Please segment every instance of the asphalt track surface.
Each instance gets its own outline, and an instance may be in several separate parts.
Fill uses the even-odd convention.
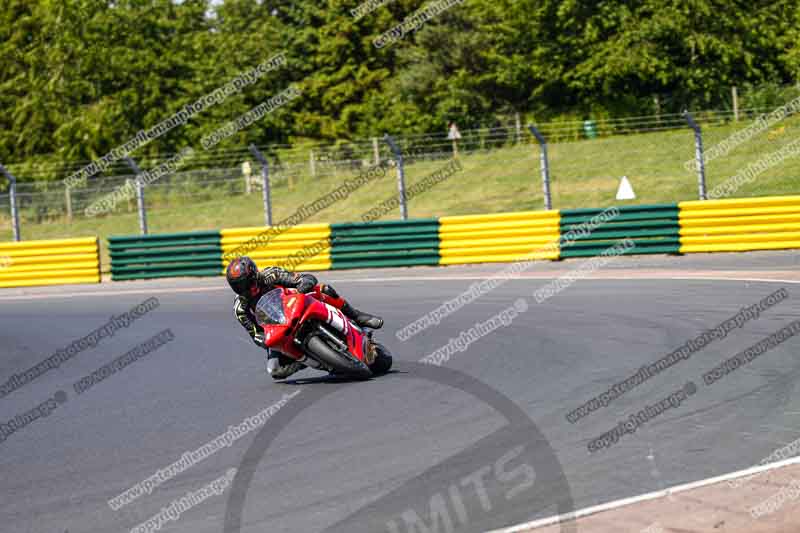
[[[565,500],[581,508],[749,467],[800,436],[800,339],[793,338],[710,387],[702,384],[701,373],[800,317],[799,254],[778,252],[758,254],[620,259],[602,272],[613,279],[583,279],[540,305],[530,295],[547,280],[578,265],[579,261],[537,265],[525,278],[510,281],[408,341],[400,343],[394,332],[504,265],[321,273],[357,306],[381,314],[388,324],[379,336],[395,354],[396,372],[365,383],[332,382],[309,370],[288,383],[275,383],[265,374],[263,356],[233,319],[231,297],[222,278],[0,291],[0,384],[152,295],[160,299],[160,308],[0,400],[0,422],[5,422],[64,390],[67,402],[0,442],[0,531],[18,533],[101,533],[129,531],[190,491],[195,491],[235,467],[249,476],[162,526],[164,532],[450,531],[482,531],[559,513]],[[790,299],[573,425],[565,419],[566,413],[702,332],[783,286]],[[258,412],[299,391],[261,430],[249,434],[121,509],[114,512],[106,501]],[[441,368],[455,371],[445,379],[430,379],[416,362],[474,324],[508,307],[520,296],[532,303],[527,312],[449,359]],[[609,448],[590,455],[586,444],[628,415],[682,387],[689,379],[697,383],[698,393]],[[176,339],[78,395],[71,384],[167,327]],[[512,423],[482,398],[471,377],[524,413],[532,425]],[[555,469],[563,469],[570,494],[557,484]]]

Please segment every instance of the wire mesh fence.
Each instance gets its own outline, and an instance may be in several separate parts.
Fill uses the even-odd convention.
[[[640,204],[697,199],[697,175],[694,166],[694,136],[683,115],[666,115],[552,123],[537,126],[547,141],[553,208],[605,206],[617,203],[616,192],[623,175],[630,180]],[[541,147],[520,122],[461,132],[456,140],[444,132],[438,135],[403,135],[396,138],[403,154],[407,188],[413,187],[457,158],[463,170],[407,200],[410,218],[544,208],[544,199],[539,160]],[[150,233],[240,226],[261,226],[264,222],[261,169],[246,146],[211,152],[198,151],[179,170],[144,186],[144,200]],[[268,160],[274,222],[288,216],[300,205],[313,202],[370,167],[385,168],[385,174],[309,218],[309,222],[335,222],[357,220],[374,205],[397,195],[397,159],[384,139],[376,138],[308,146],[273,145],[258,147]],[[23,239],[60,237],[81,234],[138,234],[137,196],[130,194],[103,215],[87,216],[87,207],[134,181],[134,172],[119,160],[103,174],[91,177],[82,187],[66,188],[62,180],[80,167],[42,167],[32,171],[20,166],[8,165],[18,178],[17,197]],[[706,111],[693,114],[702,127],[707,156],[706,172],[709,191],[752,163],[800,139],[800,121],[796,108],[775,122],[758,119],[775,108],[758,108],[733,111]],[[800,158],[788,158],[762,172],[757,180],[741,187],[737,196],[798,193]],[[6,191],[0,193],[0,239],[11,239],[9,199]],[[138,160],[142,169],[151,169],[169,157]],[[386,212],[382,219],[400,218],[400,208]]]

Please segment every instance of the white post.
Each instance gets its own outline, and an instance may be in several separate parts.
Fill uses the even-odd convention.
[[[124,159],[133,170],[135,174],[134,183],[136,190],[137,203],[140,231],[141,235],[148,235],[148,229],[146,213],[146,206],[145,202],[143,184],[139,177],[142,173],[141,169],[135,161],[131,157],[127,156]]]
[[[453,153],[453,157],[456,158],[458,157],[458,151],[457,140],[461,138],[461,135],[455,123],[451,123],[448,132],[448,139],[452,139]]]
[[[71,221],[72,219],[72,210],[71,193],[71,189],[69,186],[65,186],[65,199],[67,219]]]
[[[247,195],[250,195],[252,191],[252,185],[251,180],[252,170],[249,161],[242,162],[242,173],[245,180],[245,190]]]

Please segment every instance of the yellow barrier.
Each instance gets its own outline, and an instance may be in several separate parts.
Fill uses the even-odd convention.
[[[440,253],[441,265],[496,262],[509,262],[538,259],[558,260],[559,256],[559,227],[560,215],[558,211],[530,211],[523,212],[443,217],[439,219]]]
[[[221,230],[221,243],[223,255],[223,265],[225,269],[231,260],[225,254],[248,255],[262,268],[270,266],[281,266],[289,270],[308,270],[312,271],[329,270],[331,266],[331,247],[330,238],[331,230],[329,224],[310,224],[294,226],[279,234],[268,237],[269,227],[256,227]]]
[[[6,243],[0,243],[0,288],[74,284],[97,283],[101,282],[100,267],[99,240],[95,237],[91,238],[29,241]]]
[[[765,250],[800,248],[800,196],[770,197],[681,202],[679,214],[681,253]]]

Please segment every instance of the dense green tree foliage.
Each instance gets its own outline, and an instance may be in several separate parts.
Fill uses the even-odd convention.
[[[793,0],[468,0],[451,8],[395,44],[378,49],[372,41],[432,1],[393,0],[357,21],[349,13],[361,0],[180,0],[0,0],[0,162],[76,162],[97,158],[279,51],[285,51],[289,64],[136,151],[139,156],[163,154],[198,145],[203,136],[294,83],[303,89],[303,96],[225,141],[220,147],[362,137],[383,132],[442,132],[451,119],[463,127],[493,126],[497,116],[522,111],[540,121],[561,115],[652,114],[655,100],[661,112],[728,105],[730,87],[795,84],[800,76],[800,2]]]

